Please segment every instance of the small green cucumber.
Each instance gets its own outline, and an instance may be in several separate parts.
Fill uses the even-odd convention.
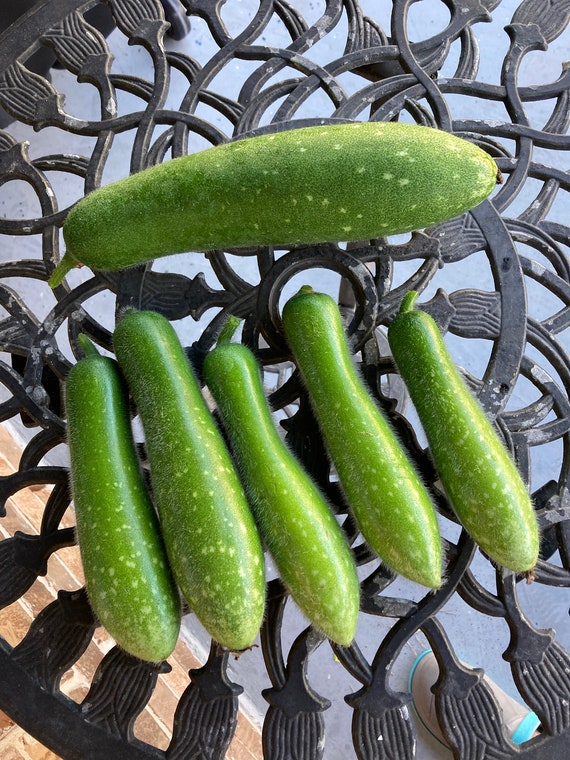
[[[468,141],[441,130],[403,123],[358,122],[301,128],[241,139],[162,163],[93,191],[75,205],[63,225],[66,254],[49,280],[54,287],[72,267],[82,263],[95,270],[118,270],[173,253],[265,245],[288,245],[370,239],[410,231],[450,219],[480,204],[491,192],[497,181],[497,165],[487,153]]]
[[[251,646],[259,631],[263,618],[265,602],[265,566],[261,541],[240,480],[226,445],[202,394],[201,389],[174,328],[166,318],[154,312],[129,310],[119,319],[114,332],[113,343],[116,356],[129,386],[139,414],[145,438],[153,495],[171,568],[183,595],[206,630],[221,645],[231,650],[241,650]]]
[[[220,343],[205,357],[204,378],[215,400],[261,533],[274,560],[283,583],[300,609],[314,626],[329,638],[342,645],[349,645],[354,637],[360,602],[359,582],[355,562],[345,537],[329,506],[321,492],[278,433],[263,388],[260,370],[254,355],[244,344],[226,342]]]
[[[282,316],[284,333],[305,386],[327,449],[335,468],[348,505],[365,540],[387,565],[403,576],[431,588],[440,587],[442,580],[442,549],[436,512],[430,497],[389,423],[372,397],[353,361],[338,306],[331,296],[304,288],[284,304]]]
[[[173,651],[179,634],[181,615],[180,597],[169,568],[154,509],[144,483],[132,433],[125,387],[114,359],[100,355],[94,349],[72,366],[65,385],[65,400],[70,458],[70,478],[75,510],[77,535],[88,597],[99,620],[120,647],[140,659],[157,662],[167,658]]]
[[[510,456],[481,407],[464,382],[451,357],[435,320],[424,311],[414,308],[418,294],[412,290],[403,299],[400,310],[388,329],[388,340],[397,367],[407,387],[425,433],[433,461],[448,499],[462,525],[486,554],[497,563],[515,572],[531,571],[537,562],[539,547],[539,533],[536,516],[528,490]]]

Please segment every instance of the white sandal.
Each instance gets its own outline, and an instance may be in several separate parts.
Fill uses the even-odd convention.
[[[450,748],[439,725],[435,707],[435,697],[431,689],[439,675],[439,667],[432,650],[428,649],[420,654],[413,664],[409,675],[408,686],[412,695],[414,710],[420,722],[429,733],[443,745]],[[485,675],[484,680],[492,691],[503,712],[504,723],[513,743],[521,744],[535,735],[540,728],[540,721],[537,715],[508,695],[501,688]]]

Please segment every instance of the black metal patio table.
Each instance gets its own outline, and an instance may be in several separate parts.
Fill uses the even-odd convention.
[[[520,84],[522,69],[549,53],[567,31],[570,5],[566,0],[522,0],[502,25],[502,0],[395,0],[391,2],[263,0],[244,5],[238,23],[228,23],[232,0],[106,0],[38,1],[0,37],[0,188],[34,195],[33,216],[2,215],[0,222],[0,380],[5,390],[0,406],[0,421],[19,421],[29,434],[17,473],[0,478],[0,519],[6,499],[31,485],[53,484],[39,535],[17,534],[0,542],[0,607],[15,603],[47,568],[49,555],[75,542],[73,531],[59,525],[70,502],[65,465],[49,463],[49,454],[66,442],[60,392],[72,362],[80,356],[76,335],[85,331],[101,348],[110,349],[113,316],[128,305],[157,310],[173,321],[199,321],[202,327],[187,351],[198,371],[228,312],[244,318],[243,338],[278,379],[270,397],[293,448],[329,496],[349,536],[362,572],[361,630],[381,619],[389,623],[368,652],[358,634],[351,648],[333,647],[311,628],[283,629],[289,601],[277,576],[268,583],[268,610],[260,636],[260,661],[272,686],[264,691],[263,755],[271,760],[315,760],[325,755],[329,702],[310,683],[311,662],[318,650],[329,645],[355,688],[337,696],[352,709],[352,747],[359,760],[414,758],[417,742],[408,693],[393,686],[391,674],[407,642],[420,631],[436,654],[441,673],[435,692],[440,720],[456,759],[525,758],[564,760],[570,738],[570,656],[556,632],[537,627],[520,602],[520,589],[530,581],[555,604],[567,604],[570,581],[569,441],[570,205],[570,68],[564,60],[556,75],[532,85]],[[308,124],[360,119],[412,121],[454,132],[478,143],[494,157],[505,180],[488,201],[457,219],[405,237],[276,250],[265,248],[195,254],[215,274],[217,284],[179,269],[179,259],[117,273],[75,272],[50,295],[46,281],[62,254],[61,227],[71,204],[112,175],[115,143],[131,138],[128,173],[192,150],[247,135]],[[341,280],[340,296],[354,350],[379,404],[389,413],[410,453],[438,497],[447,556],[446,583],[434,594],[409,590],[362,543],[349,519],[307,403],[279,328],[280,297],[293,277],[316,270],[335,272]],[[22,642],[13,648],[0,638],[0,707],[63,758],[224,758],[235,728],[242,687],[228,677],[229,654],[214,646],[205,667],[193,673],[176,711],[172,741],[166,752],[134,738],[131,727],[152,694],[158,669],[112,652],[104,659],[84,702],[79,705],[60,691],[60,678],[81,656],[98,626],[82,589],[64,592],[38,615]],[[541,556],[532,580],[492,566],[457,524],[443,497],[386,347],[385,331],[405,291],[412,289],[467,360],[472,346],[485,346],[480,367],[464,367],[466,379],[503,436],[532,492],[542,531]],[[458,596],[470,608],[504,626],[510,640],[503,654],[521,699],[541,717],[542,734],[516,747],[501,730],[498,706],[477,670],[464,666],[446,629],[445,608]],[[121,71],[112,60],[110,32],[149,55],[154,78]],[[497,54],[497,81],[481,78],[485,34],[499,23],[507,42]],[[98,113],[76,114],[64,86],[91,86]],[[191,39],[198,26],[216,50],[203,60],[171,40]],[[32,136],[46,130],[58,136],[60,151],[36,155]],[[101,294],[109,296],[111,323],[97,320],[90,305]],[[34,291],[54,300],[46,316],[37,317]],[[23,255],[6,258],[2,240],[21,240]],[[184,81],[184,96],[174,105],[169,95],[172,79]],[[111,695],[121,710],[111,718],[100,708]],[[324,42],[334,39],[340,53],[323,61]],[[224,86],[239,70],[242,80],[231,94]],[[494,583],[483,583],[477,569],[484,562]],[[55,175],[75,178],[75,196]]]

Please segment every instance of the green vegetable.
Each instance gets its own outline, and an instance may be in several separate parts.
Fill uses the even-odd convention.
[[[410,462],[391,427],[368,391],[352,360],[338,307],[332,297],[303,288],[284,305],[282,316],[284,332],[306,388],[330,456],[335,466],[346,500],[367,543],[395,571],[412,580],[433,588],[441,586],[441,544],[436,513],[429,495]]]
[[[101,356],[82,339],[89,354],[72,366],[65,387],[71,482],[77,526],[77,535],[89,599],[98,618],[118,644],[132,655],[148,661],[161,661],[170,655],[176,645],[181,619],[180,598],[169,569],[154,510],[144,484],[132,434],[125,391],[117,365],[111,358]]]
[[[145,436],[152,486],[170,566],[184,596],[207,631],[217,642],[231,650],[241,650],[250,646],[258,633],[264,615],[265,593],[264,558],[260,538],[242,486],[225,443],[209,410],[176,332],[168,320],[155,312],[131,310],[124,313],[116,327],[113,340],[116,355],[136,403]]]
[[[438,129],[401,123],[357,122],[295,129],[238,140],[160,164],[96,190],[78,202],[68,215],[63,230],[67,252],[49,280],[53,288],[73,266],[83,263],[95,270],[118,270],[172,253],[264,245],[285,245],[369,239],[410,231],[450,219],[478,205],[490,194],[497,180],[497,168],[492,158],[474,144]]]
[[[279,435],[264,393],[260,371],[254,355],[245,345],[227,342],[218,344],[206,357],[204,364],[204,376],[217,404],[254,513],[260,530],[274,559],[282,580],[301,610],[316,628],[339,644],[349,645],[354,637],[360,602],[359,582],[353,557],[344,535],[323,495]]]
[[[431,455],[448,498],[459,520],[477,543],[497,563],[514,571],[530,571],[538,559],[539,537],[536,517],[528,491],[512,459],[480,406],[465,384],[446,347],[436,322],[425,312],[413,308],[418,293],[411,291],[404,298],[399,313],[389,327],[388,338],[395,362],[406,384],[427,438]]]

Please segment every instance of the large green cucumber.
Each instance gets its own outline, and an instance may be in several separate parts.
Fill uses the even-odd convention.
[[[205,357],[204,377],[218,407],[258,525],[279,571],[282,581],[301,610],[314,626],[340,645],[349,645],[354,637],[360,602],[359,582],[354,559],[343,533],[322,493],[279,435],[264,393],[260,370],[254,355],[244,344],[226,342],[218,345]]]
[[[481,548],[497,563],[514,571],[531,571],[537,562],[539,547],[539,534],[536,516],[528,490],[513,461],[478,402],[469,390],[453,362],[436,322],[427,312],[414,308],[418,293],[412,291],[404,298],[399,312],[388,328],[388,338],[394,359],[408,389],[428,441],[429,449],[444,489],[459,520]]]
[[[66,254],[49,280],[54,287],[72,266],[82,263],[95,270],[118,270],[172,253],[264,245],[286,245],[371,239],[414,230],[450,219],[478,205],[490,194],[497,180],[497,166],[490,156],[471,142],[438,129],[401,123],[359,122],[300,128],[238,140],[160,164],[91,192],[71,209],[63,227]]]
[[[89,600],[98,618],[119,646],[143,660],[160,661],[168,657],[176,644],[181,620],[180,597],[169,568],[155,513],[143,480],[132,434],[125,387],[116,364],[111,358],[92,353],[75,364],[69,373],[65,387],[71,483],[75,511],[77,536]]]
[[[184,596],[205,628],[216,641],[231,650],[243,650],[252,644],[261,626],[265,602],[265,578],[264,557],[260,538],[241,483],[228,450],[206,402],[175,330],[166,318],[154,312],[129,310],[120,318],[114,332],[113,343],[117,358],[134,398],[144,432],[154,499],[171,568]]]
[[[362,534],[371,548],[394,570],[407,578],[433,588],[441,586],[441,541],[436,513],[429,494],[412,465],[389,423],[372,397],[356,368],[351,355],[337,304],[329,295],[302,288],[300,292],[286,302],[282,315],[284,332],[311,402],[327,448],[338,474],[340,484]]]

